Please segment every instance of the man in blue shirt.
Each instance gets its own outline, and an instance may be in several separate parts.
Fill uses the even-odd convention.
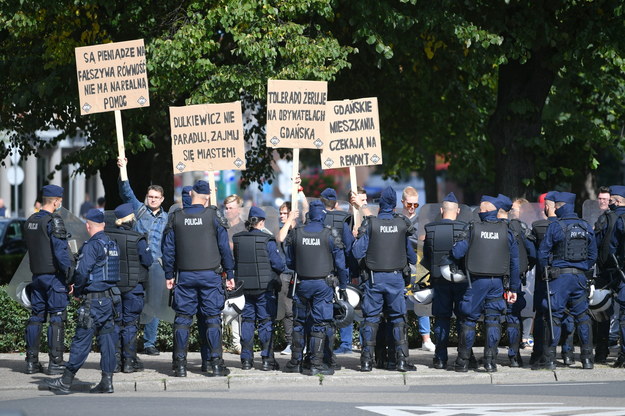
[[[222,337],[221,314],[225,300],[222,273],[226,275],[226,289],[234,289],[234,261],[228,238],[225,219],[214,206],[209,206],[210,190],[208,183],[201,180],[195,183],[191,192],[191,206],[172,213],[171,228],[166,231],[163,241],[163,262],[167,289],[175,289],[172,307],[176,313],[174,323],[174,343],[173,362],[174,374],[178,377],[187,377],[186,361],[190,327],[193,321],[193,316],[199,313],[205,319],[207,341],[210,353],[212,371],[208,376],[227,376],[229,371],[224,364],[222,356]],[[176,271],[178,275],[177,282],[174,281]]]
[[[114,305],[120,301],[120,293],[116,285],[119,280],[120,251],[117,243],[104,233],[104,213],[94,208],[86,213],[86,227],[90,236],[81,249],[74,279],[74,296],[80,297],[82,302],[77,312],[78,318],[75,335],[70,348],[70,356],[62,377],[46,381],[50,390],[68,393],[76,373],[85,362],[91,350],[93,336],[96,335],[101,354],[101,362],[102,378],[100,383],[90,390],[91,393],[114,393],[112,378],[116,363],[115,354],[116,337],[114,319]]]
[[[163,232],[167,224],[168,214],[161,208],[164,200],[164,192],[162,187],[158,185],[152,185],[148,187],[144,203],[137,199],[128,181],[118,181],[120,195],[124,203],[132,203],[135,212],[136,224],[135,231],[147,235],[148,243],[153,259],[153,263],[150,267],[146,291],[146,302],[150,303],[150,296],[160,296],[159,290],[162,286],[164,275],[162,264],[162,253],[161,249]],[[144,353],[150,355],[159,355],[160,353],[156,347],[156,342],[159,319],[154,317],[144,326]],[[127,165],[127,159],[118,158],[117,166],[121,168]],[[150,289],[150,282],[154,287]]]
[[[27,374],[44,371],[38,359],[42,326],[46,319],[46,314],[49,314],[49,325],[47,334],[49,353],[49,363],[46,374],[62,374],[65,368],[63,361],[64,343],[64,325],[67,316],[66,309],[68,302],[68,288],[73,271],[73,263],[67,240],[67,234],[63,220],[54,212],[62,206],[63,188],[56,185],[47,185],[42,188],[43,204],[41,210],[30,217],[24,226],[26,243],[29,253],[30,269],[33,274],[31,286],[32,290],[31,301],[31,315],[25,330]]]

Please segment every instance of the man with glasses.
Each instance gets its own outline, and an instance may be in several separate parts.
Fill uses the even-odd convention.
[[[149,289],[150,284],[156,287],[164,286],[165,275],[162,266],[162,254],[161,243],[164,229],[168,221],[168,214],[161,208],[164,200],[164,192],[162,187],[158,185],[149,185],[144,203],[137,199],[128,180],[124,181],[119,180],[118,183],[120,195],[124,203],[132,203],[136,219],[135,231],[147,235],[149,248],[153,257],[153,263],[149,270],[149,275],[146,292],[149,296],[155,292]],[[144,343],[143,352],[148,355],[159,355],[160,351],[156,347],[156,343],[159,321],[157,317],[153,317],[144,327]],[[127,166],[127,158],[118,158],[117,165],[121,168]]]
[[[417,252],[418,234],[416,231],[418,228],[418,217],[416,214],[416,210],[419,206],[419,197],[418,192],[415,188],[408,186],[402,191],[402,206],[403,204],[402,214],[409,219],[415,232],[414,234],[409,237],[413,249]],[[419,328],[419,332],[422,338],[422,349],[431,352],[435,351],[436,345],[431,341],[430,330],[430,320],[428,316],[418,317]]]

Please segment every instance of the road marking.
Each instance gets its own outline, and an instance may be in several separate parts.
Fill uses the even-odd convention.
[[[539,416],[573,415],[614,416],[623,416],[625,412],[623,408],[610,407],[580,406],[565,406],[561,403],[500,403],[496,404],[458,404],[411,406],[365,406],[356,408],[384,416],[458,416],[470,414],[475,415],[508,415]]]
[[[599,385],[605,385],[611,383],[603,382],[599,382],[577,383],[570,383],[563,382],[559,383],[554,383],[526,384],[528,383],[520,384],[496,384],[493,386],[502,387],[541,387],[546,386],[551,387],[555,386],[559,387],[566,386],[576,386]]]

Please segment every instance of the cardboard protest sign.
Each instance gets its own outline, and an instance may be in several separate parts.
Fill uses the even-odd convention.
[[[322,148],[326,131],[326,121],[327,81],[303,81],[269,80],[267,98],[267,146],[275,148]]]
[[[194,171],[214,171],[228,169],[245,170],[245,156],[244,137],[241,106],[241,101],[231,103],[205,104],[180,107],[170,107],[170,119],[172,143],[172,156],[174,172],[179,173]]]
[[[76,63],[81,115],[136,108],[149,106],[149,98],[147,74],[145,48],[143,39],[129,41],[104,44],[75,48]]]
[[[382,154],[379,124],[378,105],[376,97],[351,100],[329,101],[327,105],[327,130],[325,143],[321,151],[321,165],[323,169],[377,165],[382,165]]]

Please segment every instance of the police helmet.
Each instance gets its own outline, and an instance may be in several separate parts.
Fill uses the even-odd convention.
[[[466,275],[458,268],[456,264],[448,264],[440,266],[440,271],[442,276],[447,280],[455,283],[462,282],[466,280]]]
[[[245,305],[245,297],[243,293],[243,285],[241,281],[236,283],[235,289],[226,291],[226,299],[222,313],[224,317],[224,323],[228,324],[239,316],[242,312]]]
[[[353,323],[354,319],[355,312],[353,306],[348,302],[337,297],[334,301],[333,306],[333,318],[334,324],[338,329],[344,328],[348,326]]]
[[[29,282],[21,282],[16,289],[16,298],[21,305],[28,309],[31,309],[31,301],[30,299],[32,291],[32,288]]]
[[[595,321],[600,322],[609,321],[613,313],[613,307],[612,294],[609,289],[595,289],[591,294],[589,301],[589,313]]]
[[[346,289],[347,297],[347,302],[355,309],[360,309],[361,306],[362,294],[361,290],[354,285],[348,284]],[[339,292],[339,288],[337,286],[335,290],[338,297]]]
[[[426,305],[431,303],[433,298],[433,290],[430,288],[420,288],[420,289],[409,294],[409,298],[416,304]]]

